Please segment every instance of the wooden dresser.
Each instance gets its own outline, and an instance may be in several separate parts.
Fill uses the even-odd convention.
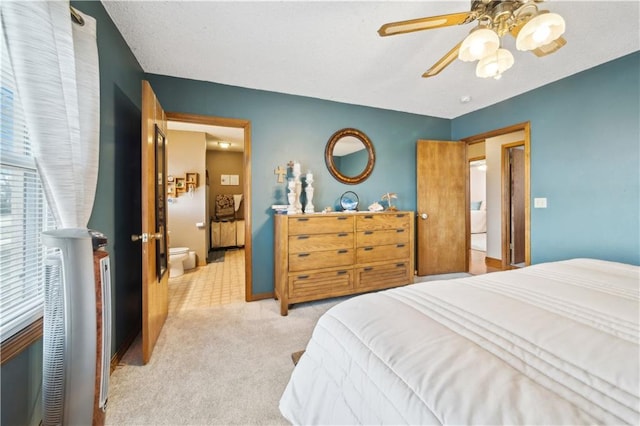
[[[282,315],[287,315],[290,304],[384,289],[414,283],[414,213],[407,211],[370,213],[372,212],[281,215],[275,215],[275,295],[280,301]]]

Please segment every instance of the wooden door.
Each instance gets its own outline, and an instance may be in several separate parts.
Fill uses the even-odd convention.
[[[510,155],[511,159],[510,164],[511,204],[511,239],[512,249],[511,264],[520,264],[525,262],[525,217],[524,178],[525,174],[524,167],[524,146],[510,148]]]
[[[166,176],[163,170],[167,170],[167,156],[162,154],[166,142],[167,124],[165,113],[150,85],[147,81],[142,81],[142,124],[141,157],[142,168],[141,179],[142,233],[141,237],[142,245],[142,356],[144,365],[150,360],[155,344],[168,314],[168,270],[166,260],[168,260],[166,230],[166,214],[167,210],[166,191],[158,191],[166,181]]]
[[[468,168],[465,143],[449,141],[429,141],[419,140],[417,144],[417,207],[418,215],[416,227],[417,231],[417,275],[428,275],[468,271],[468,242],[466,237],[468,230],[467,211],[469,207],[467,197]]]

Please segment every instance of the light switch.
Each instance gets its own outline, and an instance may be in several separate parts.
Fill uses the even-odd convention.
[[[534,198],[534,208],[547,208],[547,198]]]

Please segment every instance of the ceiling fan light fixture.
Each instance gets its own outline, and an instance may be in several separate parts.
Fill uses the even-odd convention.
[[[511,68],[514,63],[514,57],[508,50],[501,48],[494,53],[486,56],[479,61],[476,68],[476,76],[478,77],[485,78],[492,77],[496,79],[500,79],[503,72]]]
[[[559,14],[543,11],[527,22],[522,28],[518,34],[516,41],[516,48],[521,51],[533,50],[546,45],[554,41],[564,34],[565,30],[565,21]]]
[[[463,41],[459,51],[458,58],[463,61],[468,62],[478,60],[486,56],[496,52],[500,45],[500,39],[497,33],[490,29],[482,27],[476,27]]]

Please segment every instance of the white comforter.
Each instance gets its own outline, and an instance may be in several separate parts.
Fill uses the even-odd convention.
[[[635,424],[640,423],[639,330],[639,295],[640,267],[582,258],[462,279],[422,283],[354,298],[335,306],[320,319],[280,401],[281,413],[294,424]]]
[[[483,233],[487,232],[486,229],[486,225],[487,221],[486,216],[486,210],[470,210],[470,221],[471,233]]]

